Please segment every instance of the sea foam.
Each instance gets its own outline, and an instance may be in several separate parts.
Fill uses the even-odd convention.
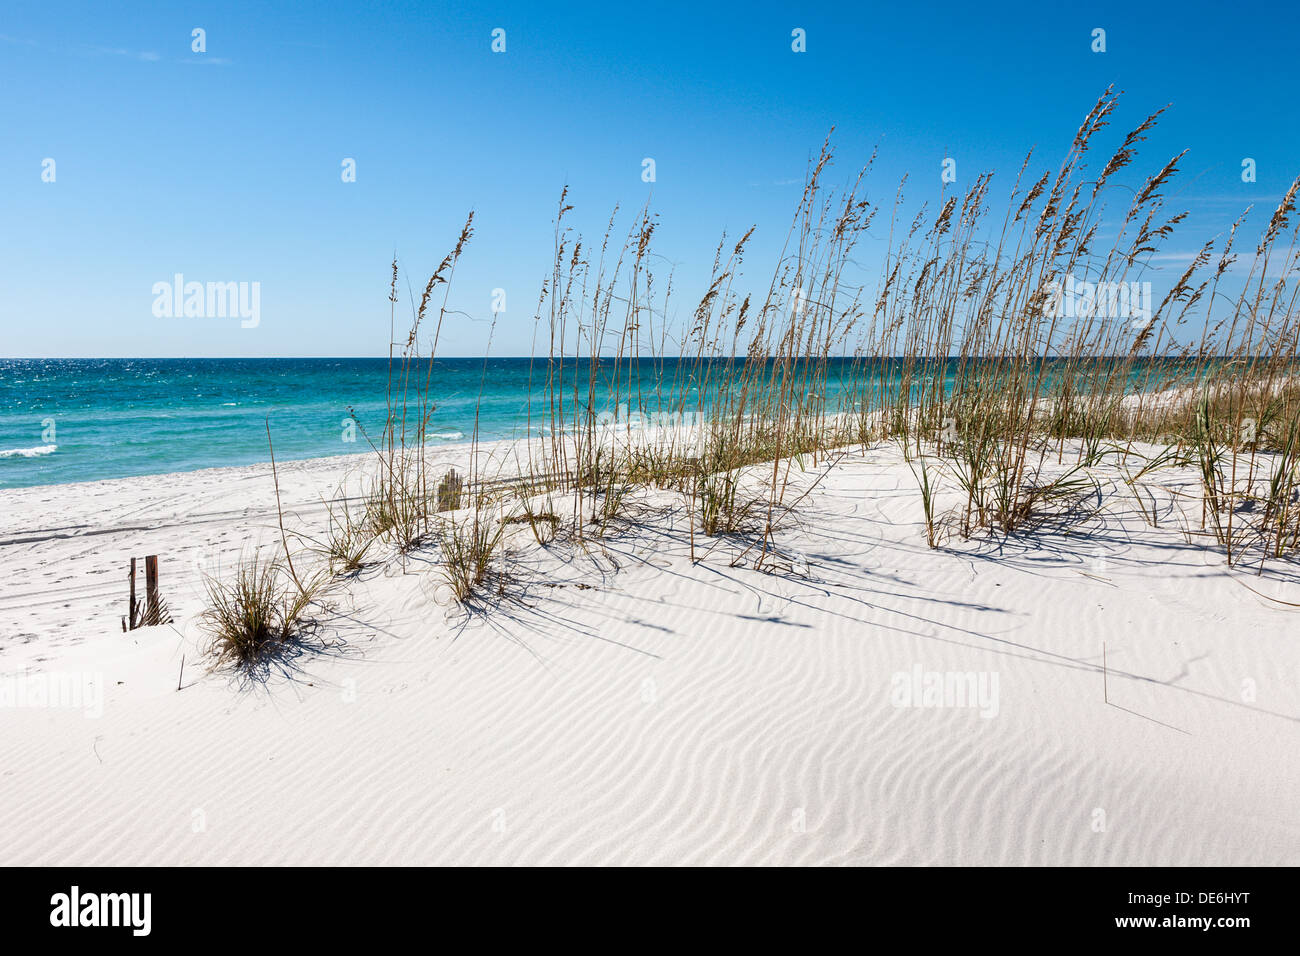
[[[58,446],[54,444],[38,446],[27,448],[20,448],[0,450],[0,458],[18,457],[27,458],[31,458],[51,454],[56,450]]]

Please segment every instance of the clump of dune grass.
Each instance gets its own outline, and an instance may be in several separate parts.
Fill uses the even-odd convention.
[[[446,484],[446,476],[440,486],[428,456],[431,422],[436,409],[434,379],[438,344],[448,312],[448,298],[454,273],[473,232],[473,213],[469,214],[455,245],[429,276],[417,305],[412,301],[411,320],[403,342],[398,340],[396,323],[400,272],[397,260],[392,261],[389,297],[390,325],[385,389],[386,411],[381,431],[372,436],[354,413],[360,431],[376,455],[378,469],[364,507],[364,524],[370,534],[388,541],[404,554],[418,548],[431,535],[435,515],[460,493]],[[431,320],[434,328],[425,333]]]
[[[935,509],[938,487],[932,476],[924,456],[920,456],[915,459],[907,459],[905,454],[905,459],[917,482],[921,497],[928,546],[932,549],[938,548],[939,539],[938,528]]]
[[[464,603],[477,595],[488,581],[493,565],[499,559],[505,532],[505,525],[476,508],[472,516],[464,520],[448,522],[439,541],[442,556],[441,573],[455,600]]]
[[[325,592],[326,582],[319,575],[299,585],[297,577],[280,557],[267,557],[256,553],[239,564],[230,578],[204,577],[208,605],[201,615],[202,625],[210,638],[204,652],[212,659],[214,668],[232,668],[247,675],[263,673],[275,663],[296,656],[317,628],[311,611]]]
[[[843,190],[824,191],[821,180],[832,159],[828,142],[810,165],[805,188],[793,218],[783,256],[764,295],[754,297],[739,290],[742,264],[754,229],[718,244],[708,284],[683,329],[669,329],[672,275],[660,276],[652,246],[658,220],[644,207],[620,240],[612,220],[600,242],[590,247],[567,226],[568,190],[562,192],[556,221],[553,265],[536,312],[545,352],[532,365],[542,398],[529,404],[529,424],[544,422],[544,439],[531,453],[530,468],[558,486],[574,488],[572,523],[578,534],[603,534],[635,486],[688,490],[693,524],[711,533],[756,524],[755,565],[763,565],[788,491],[792,462],[863,434],[860,427],[836,426],[827,414],[828,360],[860,317],[860,298],[841,280],[874,214],[856,191],[862,176]],[[764,463],[759,501],[738,501],[735,483],[742,468]]]
[[[762,500],[744,500],[741,496],[741,476],[738,470],[726,470],[699,477],[696,492],[697,508],[701,532],[710,537],[742,531],[746,527],[756,508],[761,506]]]
[[[345,502],[327,504],[327,527],[322,549],[333,572],[340,574],[353,574],[363,567],[377,540],[376,534],[371,523],[367,521],[364,514],[355,514]]]
[[[425,490],[426,486],[418,456],[409,449],[400,449],[395,453],[380,459],[380,476],[372,485],[365,496],[360,523],[362,529],[372,537],[386,541],[400,552],[406,553],[418,548],[431,531],[430,518],[435,510]]]

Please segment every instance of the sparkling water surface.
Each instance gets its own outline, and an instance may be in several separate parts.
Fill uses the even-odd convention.
[[[0,359],[0,488],[76,482],[249,464],[268,461],[267,422],[279,461],[368,452],[367,434],[378,441],[386,415],[390,363],[387,358],[256,358],[252,359]],[[434,363],[430,392],[436,405],[430,424],[430,441],[445,443],[468,442],[477,426],[482,441],[521,437],[550,423],[542,388],[548,371],[545,358],[441,358]],[[698,403],[693,359],[645,359],[619,365],[619,401],[626,400],[630,382],[642,410],[653,414],[678,401],[693,409]],[[879,377],[882,359],[864,366],[850,359],[830,359],[823,387],[829,412],[844,407],[844,398],[862,388],[864,374]],[[565,401],[572,402],[575,375],[581,402],[587,402],[588,360],[568,360],[563,374]],[[594,401],[598,409],[610,407],[605,380],[615,366],[603,359]],[[354,410],[358,426],[349,428],[349,409]],[[530,376],[534,404],[529,418]]]

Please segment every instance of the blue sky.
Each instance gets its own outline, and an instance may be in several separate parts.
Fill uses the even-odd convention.
[[[1166,271],[1251,203],[1274,203],[1300,169],[1294,42],[1300,16],[1294,3],[1186,3],[1144,11],[1129,4],[734,4],[322,4],[290,10],[263,3],[6,3],[0,15],[0,356],[378,355],[386,352],[388,263],[395,251],[418,285],[452,244],[468,209],[476,210],[477,231],[456,281],[454,304],[469,312],[444,334],[443,355],[482,354],[494,288],[508,292],[492,351],[504,355],[529,352],[534,304],[551,255],[551,225],[560,188],[569,183],[576,225],[595,241],[616,203],[629,214],[649,197],[660,218],[657,251],[678,264],[679,307],[698,295],[720,232],[759,226],[746,276],[764,288],[810,157],[833,124],[838,155],[832,181],[844,180],[880,146],[867,198],[888,205],[900,174],[910,171],[909,198],[937,197],[943,157],[958,159],[958,187],[995,168],[994,196],[1004,196],[1026,150],[1036,145],[1036,170],[1055,167],[1085,112],[1109,83],[1126,91],[1109,141],[1167,102],[1174,106],[1145,145],[1134,171],[1151,172],[1184,146],[1190,149],[1173,198],[1193,215],[1167,246]],[[260,282],[261,322],[252,330],[231,319],[157,318],[151,286],[177,273],[189,280]],[[1257,160],[1257,182],[1241,182],[1242,158]],[[806,30],[807,53],[791,51],[793,28]],[[493,28],[506,30],[506,53],[491,52]],[[356,159],[356,183],[341,182],[343,159]],[[1089,49],[1096,27],[1107,30],[1104,55]],[[206,52],[191,51],[193,28],[206,30]],[[656,162],[656,182],[640,179],[645,156]],[[55,159],[56,181],[41,182],[45,158]]]

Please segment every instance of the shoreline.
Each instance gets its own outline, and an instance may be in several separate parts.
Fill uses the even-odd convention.
[[[263,468],[270,468],[270,457],[264,461],[250,462],[245,464],[205,466],[188,470],[155,472],[96,479],[28,485],[0,486],[0,496],[10,493],[52,488],[71,488],[123,481],[141,481],[151,479],[168,479],[208,472]],[[276,458],[277,467],[303,464],[312,462],[351,459],[361,460],[375,457],[378,453],[372,450],[366,451],[285,459]],[[452,448],[469,447],[472,443],[470,439],[441,442],[428,448]],[[521,439],[500,439],[493,441],[509,442]],[[490,443],[480,442],[481,446]]]
[[[85,418],[76,425],[87,432],[80,445],[61,447],[54,428],[65,429],[73,426],[58,409],[67,397],[61,393],[70,387],[55,374],[45,387],[49,393],[38,397],[27,413],[34,416],[19,429],[17,419],[5,423],[14,432],[0,447],[0,493],[23,488],[90,483],[108,480],[189,473],[215,468],[252,466],[267,461],[265,443],[260,441],[233,451],[246,452],[255,459],[240,466],[222,462],[178,470],[162,463],[137,473],[52,481],[40,477],[34,483],[22,476],[37,467],[54,474],[75,473],[87,470],[86,461],[105,452],[115,439],[121,439],[121,427],[108,425],[119,413],[102,420],[97,417],[103,410],[88,405]],[[328,415],[315,410],[309,424],[298,418],[308,406],[296,403],[302,392],[287,391],[277,399],[276,414],[281,417],[275,427],[284,429],[280,436],[281,442],[291,438],[295,428],[310,428],[323,434],[327,426],[353,404],[360,408],[368,403],[383,403],[384,396],[374,388],[354,383]],[[841,372],[830,378],[837,386],[827,394],[828,414],[844,414],[844,406],[835,403],[847,400],[852,405],[856,396],[835,389],[861,386],[858,374],[875,375],[870,369],[907,361],[903,356],[863,358],[850,356],[829,356],[828,367],[852,370],[854,374],[847,377]],[[243,401],[222,402],[218,407],[192,403],[200,399],[209,402],[216,398],[238,398],[241,393],[220,394],[220,390],[238,382],[235,378],[208,386],[216,391],[191,395],[177,404],[176,428],[205,415],[232,407],[228,414],[230,424],[240,423],[249,408]],[[507,399],[499,395],[479,398],[479,405],[493,405],[495,418],[484,428],[487,434],[505,436],[488,439],[494,442],[526,440],[527,417],[519,415],[500,417],[501,402],[526,401],[526,393]],[[1142,407],[1149,411],[1157,410],[1191,394],[1184,383],[1170,389],[1150,388],[1146,391],[1124,391],[1120,404],[1126,409]],[[288,449],[284,461],[303,461],[347,456],[366,452],[337,451],[338,445],[320,438],[308,443],[321,450]],[[448,446],[468,444],[469,427],[464,418],[455,418],[456,424],[439,423],[436,429],[459,433],[461,437],[439,442]],[[628,369],[639,363],[657,368],[664,363],[691,364],[696,360],[690,357],[672,356],[664,358],[622,359]],[[131,406],[119,414],[142,416],[141,421],[156,422],[156,407],[148,402],[158,402],[158,395],[154,394],[138,408]],[[481,357],[445,357],[434,361],[446,363],[453,369],[459,365],[474,366],[472,378],[478,381],[477,369],[485,360]],[[329,358],[315,359],[260,359],[265,362],[365,362],[388,361],[383,358]],[[545,363],[535,357],[511,356],[486,360],[524,367]],[[1135,361],[1162,367],[1172,362],[1190,368],[1197,364],[1194,360],[1144,357]],[[924,365],[935,362],[956,363],[961,361],[978,362],[983,359],[952,356],[934,359],[921,356],[911,360]],[[198,361],[248,363],[253,359],[150,359],[141,361],[187,363]],[[743,364],[745,356],[715,356],[707,361],[711,366],[735,361]],[[656,393],[641,414],[660,414],[660,396]],[[150,439],[164,445],[179,440],[177,434],[162,434]],[[334,372],[345,383],[355,371],[345,368]],[[466,396],[453,386],[450,401],[454,404]],[[178,372],[177,386],[193,387],[192,375],[180,380]],[[142,396],[158,386],[136,382]],[[1050,363],[1069,360],[1054,356],[1043,356],[1035,360]],[[113,461],[129,466],[134,459],[128,454]],[[309,376],[295,387],[310,390],[311,380]],[[473,404],[466,409],[460,409],[456,414],[475,414]],[[870,389],[860,395],[876,400],[878,394]],[[579,370],[587,358],[570,359]],[[130,444],[142,439],[129,434],[125,440]],[[103,359],[79,359],[89,363],[111,361]],[[1102,361],[1125,361],[1118,357],[1105,357]],[[128,363],[136,359],[118,359],[113,361]],[[51,426],[43,431],[36,422]],[[6,476],[18,483],[7,485]],[[1212,364],[1222,360],[1215,358],[1206,360]],[[261,419],[254,422],[260,430]],[[5,383],[0,382],[0,394]],[[447,371],[454,378],[455,371]]]

